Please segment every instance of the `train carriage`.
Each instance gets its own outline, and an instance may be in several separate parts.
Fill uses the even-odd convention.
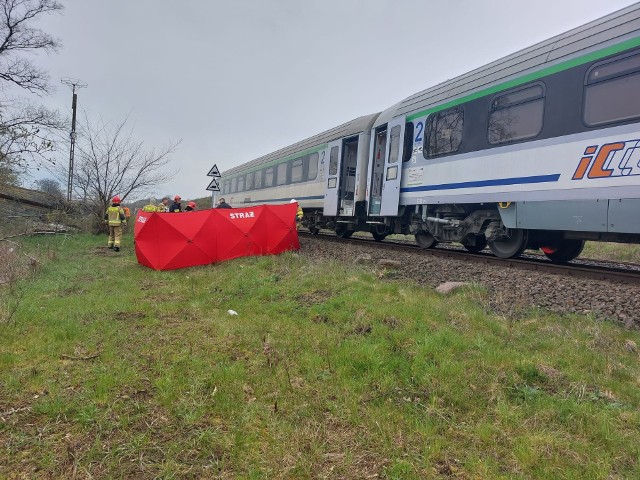
[[[487,240],[495,254],[504,257],[517,256],[525,247],[542,248],[553,260],[566,261],[578,255],[585,239],[637,242],[640,227],[638,154],[634,154],[639,132],[640,98],[637,93],[640,83],[640,15],[637,4],[407,98],[396,107],[393,115],[396,120],[405,120],[404,131],[414,130],[410,155],[404,155],[399,205],[413,208],[412,229],[421,245],[428,246],[437,241],[459,241],[472,250],[482,248]]]
[[[296,199],[304,209],[305,215],[304,224],[316,234],[320,228],[335,229],[339,232],[357,216],[356,205],[364,202],[366,186],[366,172],[368,157],[369,138],[371,126],[378,114],[371,114],[354,119],[339,126],[224,172],[221,194],[237,207],[287,202],[291,199]]]
[[[236,205],[298,199],[305,210],[305,224],[312,232],[320,228],[333,228],[339,236],[348,236],[356,230],[370,231],[378,241],[392,233],[414,233],[417,242],[426,249],[440,242],[460,242],[470,251],[482,250],[487,244],[496,255],[507,258],[519,255],[526,248],[541,248],[552,261],[565,262],[579,255],[585,240],[640,242],[640,89],[640,6],[633,5],[411,96],[379,114],[368,115],[224,173],[223,193],[234,195]],[[259,169],[266,180],[265,168],[277,166],[274,185],[251,183],[248,176]],[[319,155],[318,175],[312,179],[306,173],[304,155]],[[302,158],[302,167],[293,165]]]

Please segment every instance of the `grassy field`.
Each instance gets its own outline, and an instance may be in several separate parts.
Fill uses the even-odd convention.
[[[106,249],[106,237],[80,236],[29,239],[25,242],[24,251],[40,261],[35,275],[0,289],[0,478],[391,478],[480,478],[619,479],[640,477],[640,359],[635,347],[640,334],[588,317],[556,316],[532,310],[507,318],[485,310],[486,291],[475,287],[443,297],[430,290],[392,280],[393,274],[370,267],[311,261],[303,253],[241,259],[205,267],[158,273],[137,265],[129,235],[120,254]]]
[[[592,259],[611,260],[625,262],[636,263],[640,264],[640,245],[599,242],[586,242],[585,247],[580,257],[590,258]]]

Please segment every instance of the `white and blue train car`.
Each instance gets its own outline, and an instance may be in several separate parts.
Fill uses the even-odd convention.
[[[372,133],[374,153],[388,144],[384,166],[370,165],[369,214],[383,217],[391,228],[388,215],[396,208],[421,245],[428,247],[439,241],[461,241],[469,250],[483,249],[487,242],[497,256],[517,256],[525,247],[542,248],[554,261],[567,261],[580,253],[584,239],[638,242],[640,229],[640,200],[639,153],[633,154],[640,132],[640,95],[640,16],[637,4],[409,97],[379,116]],[[375,194],[381,191],[381,201]]]
[[[392,233],[414,233],[417,242],[426,249],[440,242],[459,242],[472,252],[488,246],[499,257],[515,257],[526,248],[541,248],[552,261],[565,262],[578,256],[586,240],[640,243],[640,64],[640,6],[634,5],[411,96],[379,114],[364,117],[226,172],[222,193],[237,196],[236,204],[268,203],[297,197],[305,210],[305,224],[312,231],[328,227],[345,237],[358,230],[370,231],[378,241]],[[279,168],[272,191],[236,178],[269,165]],[[320,160],[316,178],[305,177],[304,158],[302,168],[286,162],[317,153]]]

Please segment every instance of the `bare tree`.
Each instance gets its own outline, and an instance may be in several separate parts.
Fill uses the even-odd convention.
[[[48,14],[57,13],[63,11],[63,6],[55,0],[0,0],[0,85],[13,85],[39,96],[48,94],[51,90],[47,73],[35,66],[31,59],[25,56],[40,51],[56,51],[60,45],[59,41],[35,26],[38,19]],[[0,163],[7,163],[12,167],[23,167],[29,159],[48,160],[46,154],[54,149],[51,132],[64,128],[65,124],[57,112],[33,105],[23,100],[8,98],[0,98]]]
[[[59,41],[37,28],[33,27],[33,21],[45,14],[63,11],[63,6],[55,0],[0,0],[0,79],[12,83],[33,93],[49,93],[48,75],[22,56],[26,52],[37,50],[54,51],[58,49],[60,45]]]
[[[146,148],[143,142],[135,139],[132,130],[127,127],[128,118],[117,124],[105,123],[102,119],[93,126],[89,121],[85,112],[85,120],[80,132],[76,154],[77,169],[74,178],[74,186],[77,194],[93,204],[100,211],[104,211],[115,194],[119,195],[123,201],[134,194],[140,196],[173,177],[174,172],[167,172],[165,168],[171,160],[170,156],[179,144],[179,140],[161,148]]]
[[[5,162],[0,159],[0,185],[19,185],[19,179],[20,173],[15,166],[9,163],[10,162]]]
[[[38,189],[43,192],[62,198],[64,195],[59,182],[53,179],[47,178],[36,181],[35,183]]]

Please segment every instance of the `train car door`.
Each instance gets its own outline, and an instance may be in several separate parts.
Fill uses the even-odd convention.
[[[387,126],[386,125],[376,128],[371,140],[372,146],[372,154],[371,165],[369,173],[369,194],[368,198],[369,206],[369,215],[380,215],[381,209],[383,180],[387,141]]]
[[[354,216],[354,211],[356,184],[356,180],[358,149],[358,136],[343,140],[342,148],[342,152],[339,170],[339,179],[338,196],[339,200],[338,209],[338,215],[343,216]]]
[[[397,216],[399,201],[402,170],[403,143],[405,122],[403,117],[390,121],[387,126],[388,136],[388,145],[384,168],[384,176],[382,180],[381,209],[380,214],[384,216]]]
[[[342,140],[336,140],[328,144],[327,150],[329,153],[329,158],[328,167],[326,171],[324,206],[324,216],[336,216],[338,212],[340,168],[342,144]]]

